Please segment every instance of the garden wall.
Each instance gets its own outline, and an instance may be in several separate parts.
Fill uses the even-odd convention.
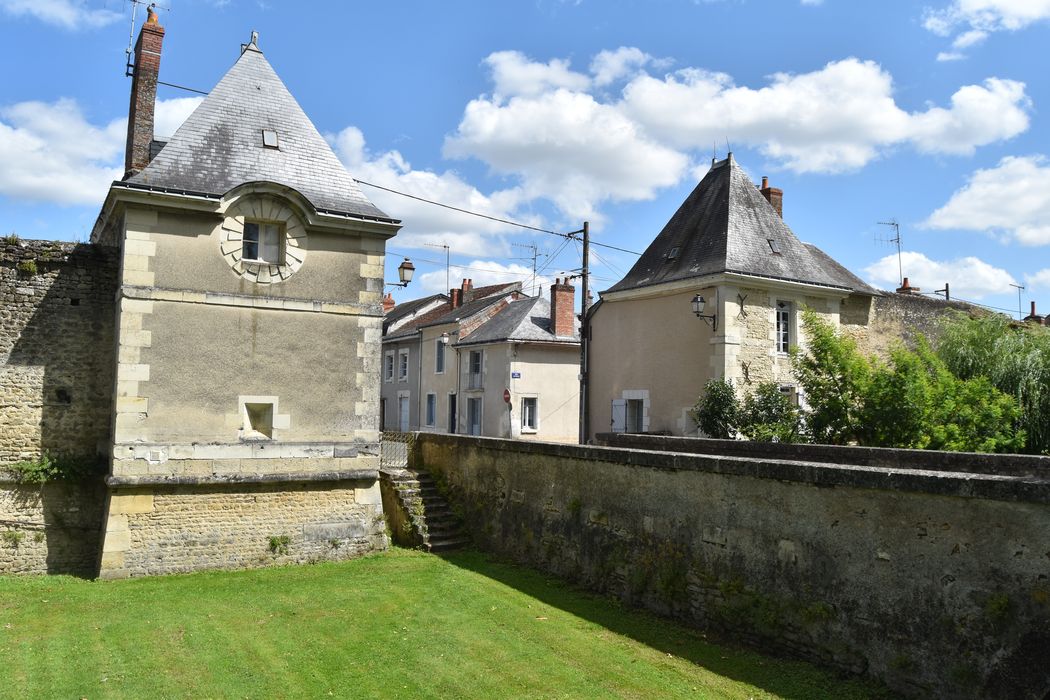
[[[1050,689],[1050,530],[1050,483],[1034,477],[906,470],[810,462],[533,443],[424,433],[418,436],[411,460],[435,474],[481,547],[698,626],[717,629],[742,640],[849,672],[874,676],[905,696],[1042,698]]]
[[[73,483],[56,482],[42,486],[38,484],[26,485],[0,480],[0,573],[67,574],[93,578],[97,572],[101,529],[106,491],[101,478],[95,480]]]
[[[39,457],[43,452],[79,459],[93,459],[109,436],[113,393],[115,295],[117,284],[117,260],[113,251],[98,246],[46,241],[20,241],[0,239],[0,465]]]

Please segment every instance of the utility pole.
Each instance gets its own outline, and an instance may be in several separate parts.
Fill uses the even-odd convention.
[[[1019,303],[1018,319],[1022,321],[1023,315],[1023,311],[1021,295],[1022,290],[1025,290],[1027,287],[1011,283],[1008,285],[1015,288],[1018,290],[1018,305]]]
[[[446,244],[438,244],[426,243],[426,247],[439,248],[444,249],[446,256],[446,278],[445,293],[447,294],[450,287],[449,268],[450,270],[450,247]]]
[[[589,419],[588,402],[589,398],[588,381],[589,361],[588,363],[589,325],[589,223],[585,221],[581,232],[583,241],[581,275],[582,282],[581,319],[580,338],[581,344],[580,381],[579,403],[580,413],[579,440],[580,444],[587,444],[589,428],[588,423]]]

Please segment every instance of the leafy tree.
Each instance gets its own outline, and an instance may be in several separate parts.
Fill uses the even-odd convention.
[[[1027,325],[1019,327],[1004,316],[992,314],[981,318],[958,317],[944,324],[936,349],[937,355],[954,374],[965,379],[984,378],[999,390],[1015,398],[1021,410],[1019,424],[1026,434],[1025,452],[1050,454],[1050,328]]]
[[[775,382],[762,382],[753,391],[745,396],[739,418],[740,432],[750,440],[780,442],[799,442],[801,438],[801,413]]]
[[[693,418],[706,436],[718,439],[732,439],[736,437],[739,404],[734,387],[730,382],[723,378],[709,380],[704,388],[704,392],[690,413]]]
[[[852,339],[838,337],[833,328],[810,309],[804,309],[802,314],[803,322],[808,341],[807,351],[803,352],[797,347],[792,348],[792,362],[795,375],[804,391],[809,405],[807,417],[808,430],[813,442],[827,444],[846,444],[857,439],[862,398],[869,382],[871,370],[870,363],[858,351]]]

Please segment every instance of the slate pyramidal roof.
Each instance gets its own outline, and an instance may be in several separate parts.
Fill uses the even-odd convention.
[[[253,42],[244,46],[238,60],[146,167],[118,186],[221,197],[237,186],[252,182],[272,182],[290,187],[306,198],[318,212],[397,223],[369,201],[270,65],[252,38]],[[278,148],[263,147],[263,130],[277,132]]]
[[[631,290],[672,282],[721,274],[733,274],[814,285],[854,293],[875,296],[879,293],[814,245],[801,242],[730,154],[725,160],[716,162],[623,279],[601,294]]]

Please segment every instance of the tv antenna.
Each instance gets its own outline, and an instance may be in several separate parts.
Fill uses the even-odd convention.
[[[900,228],[899,224],[895,218],[892,218],[888,221],[884,221],[876,222],[880,225],[891,227],[895,230],[894,238],[885,239],[885,242],[895,244],[897,249],[899,273],[899,279],[898,284],[903,285],[902,257],[901,250],[901,241]]]
[[[446,256],[446,282],[445,289],[447,294],[450,287],[450,279],[449,275],[450,267],[450,247],[445,243],[440,244],[426,243],[425,246],[435,248],[444,249]]]
[[[1022,305],[1021,292],[1027,288],[1025,286],[1019,285],[1013,283],[1009,283],[1009,286],[1016,288],[1018,291],[1018,315],[1019,321],[1023,316],[1023,310]]]
[[[538,257],[542,256],[546,257],[547,253],[538,253],[538,247],[534,244],[512,243],[512,246],[532,250],[532,256],[524,258],[511,258],[518,260],[532,260],[532,278],[529,285],[532,290],[534,295],[538,295],[537,282],[537,263]]]

